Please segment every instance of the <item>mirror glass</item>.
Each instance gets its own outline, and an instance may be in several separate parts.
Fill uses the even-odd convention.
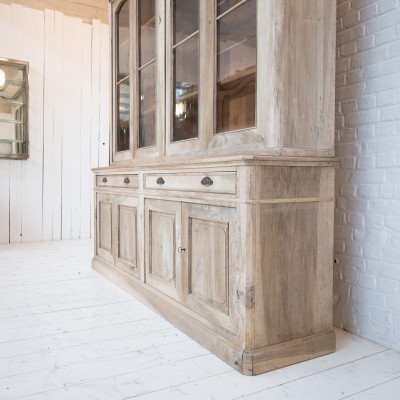
[[[0,58],[0,158],[23,159],[28,159],[28,63],[20,61],[5,59]]]

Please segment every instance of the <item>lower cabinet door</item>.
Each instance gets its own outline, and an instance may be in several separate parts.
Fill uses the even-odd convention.
[[[113,262],[113,230],[112,226],[113,216],[113,202],[114,196],[109,194],[99,193],[98,192],[96,200],[96,230],[97,234],[96,241],[96,254],[100,257],[109,262]]]
[[[239,259],[238,225],[235,208],[196,204],[184,203],[182,207],[182,244],[187,250],[182,259],[184,298],[184,303],[193,310],[202,316],[230,332],[236,333],[235,325],[240,318],[235,295],[239,290],[241,278]]]
[[[182,250],[180,246],[181,218],[181,203],[179,202],[150,199],[145,199],[145,282],[149,285],[176,300],[180,301],[180,293],[181,259],[180,254]]]
[[[115,265],[120,268],[138,277],[139,277],[137,257],[138,253],[137,233],[138,223],[138,198],[122,196],[116,196],[115,199],[114,224],[114,234],[115,240],[114,244],[115,252]]]

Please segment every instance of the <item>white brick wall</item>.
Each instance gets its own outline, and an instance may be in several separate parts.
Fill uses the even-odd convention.
[[[338,0],[337,8],[336,137],[336,154],[339,162],[336,183],[334,291],[335,295],[334,325],[400,351],[400,0]]]

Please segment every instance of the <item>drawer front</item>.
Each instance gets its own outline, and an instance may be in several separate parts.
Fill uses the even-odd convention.
[[[160,189],[167,190],[190,191],[210,192],[215,193],[236,194],[236,172],[211,172],[199,173],[195,173],[167,174],[147,174],[144,178],[144,185],[145,189]]]
[[[138,175],[132,175],[126,174],[128,175],[100,175],[96,177],[96,185],[99,187],[111,187],[126,188],[137,189],[139,185]]]

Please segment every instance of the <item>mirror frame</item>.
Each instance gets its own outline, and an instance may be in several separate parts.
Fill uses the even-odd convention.
[[[0,70],[4,66],[11,67],[15,67],[23,70],[23,80],[24,102],[24,115],[23,119],[24,123],[22,124],[23,128],[21,148],[17,151],[13,153],[0,153],[0,159],[8,159],[25,160],[29,158],[29,63],[24,61],[17,60],[4,58],[0,58]]]

